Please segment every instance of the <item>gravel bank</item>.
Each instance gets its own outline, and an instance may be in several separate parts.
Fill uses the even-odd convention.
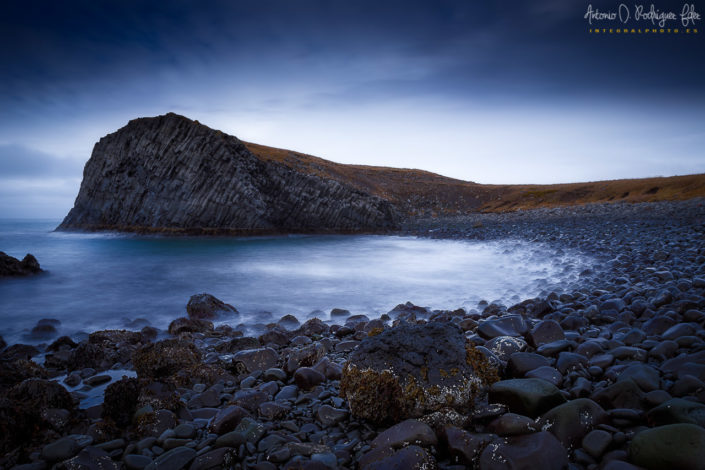
[[[515,238],[546,243],[558,250],[576,248],[598,260],[575,285],[512,305],[483,305],[475,311],[433,311],[405,303],[375,320],[337,309],[330,314],[342,323],[332,326],[315,319],[302,324],[290,315],[271,325],[266,333],[253,339],[227,327],[213,328],[211,320],[229,306],[204,296],[194,296],[186,317],[176,320],[160,342],[157,330],[96,332],[80,344],[63,337],[44,348],[0,343],[0,433],[3,437],[0,468],[50,468],[212,468],[474,468],[705,469],[705,200],[668,203],[600,205],[417,221],[404,227],[404,235],[487,240]],[[104,387],[104,403],[81,407],[92,391]],[[135,371],[120,380],[112,371]],[[411,345],[443,345],[439,351],[432,346],[410,350]],[[448,389],[447,400],[438,400],[438,391]],[[362,355],[355,351],[385,351]]]

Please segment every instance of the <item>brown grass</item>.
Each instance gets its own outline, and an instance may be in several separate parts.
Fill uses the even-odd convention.
[[[682,200],[698,197],[705,197],[705,174],[549,185],[484,185],[450,178],[422,170],[340,164],[302,153],[250,143],[244,143],[249,150],[263,160],[279,162],[301,172],[335,180],[388,200],[410,215],[446,215],[476,212],[498,212],[602,202],[649,202],[669,200]]]

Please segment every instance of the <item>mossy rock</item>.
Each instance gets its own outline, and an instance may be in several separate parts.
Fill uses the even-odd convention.
[[[140,378],[161,378],[168,377],[175,374],[181,370],[195,365],[200,363],[201,357],[200,353],[196,347],[191,343],[186,341],[175,339],[168,339],[155,343],[149,344],[138,349],[133,355],[132,359],[135,370]]]
[[[443,408],[451,408],[461,412],[468,412],[473,406],[474,400],[492,382],[496,380],[496,372],[474,348],[466,346],[465,338],[461,329],[453,323],[432,322],[424,325],[403,324],[386,330],[377,335],[366,337],[351,355],[343,370],[341,382],[341,396],[347,400],[353,415],[380,424],[394,423],[409,418],[416,418]]]

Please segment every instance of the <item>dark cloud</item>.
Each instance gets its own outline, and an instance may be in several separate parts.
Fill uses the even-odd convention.
[[[166,98],[165,84],[185,93],[218,77],[228,77],[232,86],[244,86],[259,81],[275,90],[292,80],[332,83],[354,81],[365,87],[376,80],[375,71],[394,62],[396,76],[383,78],[381,91],[389,79],[419,82],[410,92],[443,93],[452,98],[509,94],[520,97],[583,96],[597,93],[618,96],[646,93],[703,99],[701,79],[705,70],[705,50],[702,39],[679,36],[634,37],[590,36],[584,18],[587,2],[544,0],[530,2],[406,1],[280,0],[246,1],[114,1],[10,2],[0,20],[0,41],[13,46],[1,49],[3,101],[18,107],[54,105],[53,100],[72,102],[82,110],[98,100],[117,107],[138,100],[158,101]],[[661,7],[679,10],[683,3],[662,0]],[[432,69],[427,74],[414,76],[420,63]],[[596,7],[615,8],[611,1],[592,2]],[[338,64],[360,64],[350,68]]]

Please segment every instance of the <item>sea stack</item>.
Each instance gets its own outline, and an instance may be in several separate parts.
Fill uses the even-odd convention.
[[[263,160],[254,154],[237,138],[173,113],[157,117],[135,119],[119,130],[100,139],[84,169],[83,180],[74,206],[60,225],[59,230],[110,230],[165,233],[229,233],[233,234],[382,232],[397,227],[398,213],[389,201],[339,181],[295,169],[280,162]]]

